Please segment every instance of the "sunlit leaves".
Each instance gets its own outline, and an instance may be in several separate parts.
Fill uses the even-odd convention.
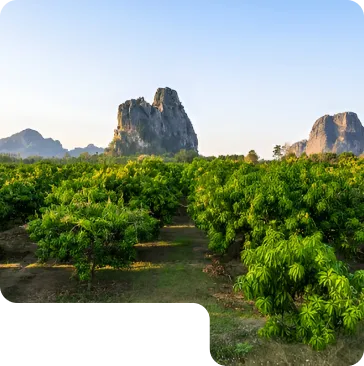
[[[272,312],[273,308],[273,302],[271,297],[267,297],[265,298],[259,297],[261,298],[257,298],[256,303],[257,308],[264,314],[269,314]]]
[[[353,332],[355,330],[356,326],[360,320],[362,320],[364,316],[363,311],[357,307],[349,307],[351,308],[347,309],[343,315],[343,320],[344,326],[349,332]]]
[[[301,280],[303,278],[305,271],[305,269],[302,265],[298,263],[293,263],[295,264],[291,265],[288,273],[290,277],[293,281],[297,282],[297,280]]]
[[[212,249],[220,253],[226,252],[237,236],[245,237],[241,257],[248,270],[247,275],[238,278],[234,289],[243,292],[246,298],[255,300],[257,308],[263,313],[273,316],[259,334],[266,336],[283,336],[310,344],[313,348],[319,350],[334,341],[336,328],[344,326],[343,314],[351,307],[356,306],[363,312],[363,275],[359,273],[351,275],[346,264],[336,259],[334,247],[344,249],[347,255],[355,255],[358,247],[364,240],[364,197],[362,193],[364,186],[364,165],[355,159],[323,160],[319,157],[314,161],[308,158],[257,165],[239,163],[233,167],[228,163],[224,172],[224,161],[217,159],[212,163],[203,163],[204,174],[195,173],[193,186],[190,192],[190,205],[195,220],[201,228],[208,232]],[[346,330],[352,327],[350,318],[358,320],[359,316],[347,313]]]
[[[95,268],[108,265],[116,267],[121,267],[129,264],[134,259],[134,245],[140,242],[154,239],[158,232],[158,221],[148,215],[147,211],[122,209],[112,203],[102,204],[96,203],[94,204],[82,204],[63,206],[53,206],[44,213],[41,218],[30,222],[28,230],[31,239],[38,243],[38,249],[37,253],[41,261],[46,261],[51,258],[62,260],[73,260],[78,276],[82,280],[90,280]]]
[[[177,208],[182,194],[181,178],[184,167],[178,164],[168,164],[157,158],[151,158],[138,162],[131,162],[123,166],[112,166],[84,163],[71,164],[58,166],[54,163],[41,163],[27,166],[19,165],[13,168],[0,165],[0,171],[5,174],[0,175],[0,225],[5,222],[14,218],[24,220],[39,217],[29,223],[29,230],[32,240],[38,243],[38,255],[42,261],[52,257],[62,261],[72,260],[81,279],[89,279],[93,267],[106,265],[119,266],[125,265],[133,259],[134,253],[133,245],[137,242],[154,238],[158,232],[159,226],[169,221]]]

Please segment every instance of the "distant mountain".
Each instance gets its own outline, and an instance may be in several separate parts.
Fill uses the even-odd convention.
[[[31,129],[27,129],[6,138],[0,139],[0,153],[20,155],[23,159],[30,156],[53,157],[63,157],[67,152],[72,156],[77,157],[82,153],[87,152],[91,155],[98,153],[103,153],[104,149],[97,147],[93,145],[89,145],[85,148],[77,148],[70,151],[66,149],[64,149],[60,141],[49,138],[45,138],[37,131]]]
[[[298,156],[304,152],[308,155],[319,153],[331,152],[339,154],[345,152],[351,152],[357,155],[364,153],[364,128],[357,115],[351,112],[346,112],[332,116],[326,115],[317,120],[313,126],[308,141],[304,140],[294,144],[290,147],[289,152],[293,152]]]
[[[291,145],[288,150],[289,153],[293,153],[296,154],[297,157],[299,157],[304,153],[306,152],[307,142],[307,140],[303,140],[298,142],[297,142]]]
[[[91,144],[90,143],[87,147],[83,148],[81,148],[79,147],[69,151],[69,154],[73,157],[77,157],[81,154],[86,152],[90,154],[90,155],[101,154],[105,151],[104,150],[103,148],[96,147],[95,145]]]
[[[166,87],[167,88],[159,88],[155,94],[154,101],[151,105],[143,98],[129,100],[119,106],[118,111],[118,123],[117,128],[114,132],[114,138],[109,148],[113,152],[119,155],[152,154],[175,153],[183,149],[198,151],[198,140],[192,124],[182,104],[176,91]]]

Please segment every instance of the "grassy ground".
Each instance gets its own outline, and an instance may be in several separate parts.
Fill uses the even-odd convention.
[[[91,292],[71,278],[72,266],[57,266],[50,263],[45,266],[35,265],[34,244],[30,243],[24,229],[19,228],[0,234],[0,247],[4,247],[7,254],[0,264],[0,286],[5,297],[14,302],[114,302],[145,303],[197,303],[202,305],[209,311],[211,326],[211,354],[217,362],[223,365],[291,365],[348,366],[357,363],[363,354],[364,346],[364,331],[353,337],[341,337],[335,345],[322,352],[315,352],[303,345],[289,344],[263,340],[257,337],[256,332],[264,323],[265,319],[257,312],[252,304],[246,301],[241,295],[233,293],[232,288],[235,274],[240,273],[243,269],[239,262],[230,262],[222,265],[208,254],[207,240],[204,234],[193,226],[186,216],[176,217],[174,225],[162,229],[160,241],[137,246],[138,258],[131,268],[122,270],[104,269],[97,271],[96,282]]]

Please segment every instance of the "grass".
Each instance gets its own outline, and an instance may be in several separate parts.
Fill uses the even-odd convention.
[[[57,295],[56,302],[75,302],[162,303],[197,303],[205,307],[210,314],[211,336],[211,354],[215,360],[226,365],[236,361],[242,361],[253,347],[247,340],[255,332],[250,328],[243,327],[243,319],[259,317],[251,305],[240,306],[239,311],[235,310],[233,304],[236,300],[232,291],[231,283],[227,283],[225,278],[213,277],[202,271],[211,261],[205,257],[206,248],[201,246],[201,240],[193,241],[193,230],[188,237],[179,234],[172,240],[166,240],[137,246],[139,262],[133,264],[131,268],[122,270],[104,269],[97,272],[95,287],[90,293],[86,287],[76,287],[73,291],[67,290],[63,291]]]
[[[139,256],[145,260],[134,264],[130,269],[118,270],[100,270],[97,274],[97,283],[91,293],[84,289],[77,288],[72,292],[65,292],[58,295],[57,302],[107,302],[140,303],[197,303],[205,307],[210,315],[210,345],[211,355],[218,364],[229,366],[248,364],[255,365],[292,365],[348,366],[355,363],[351,360],[359,360],[363,338],[342,338],[334,345],[321,352],[316,352],[307,346],[300,344],[285,344],[279,341],[259,339],[256,332],[264,323],[265,319],[257,312],[252,303],[247,302],[240,296],[233,293],[231,280],[221,276],[212,276],[202,270],[212,263],[201,249],[201,239],[193,240],[194,232],[189,230],[189,235],[185,238],[179,233],[176,238],[138,247]]]
[[[19,270],[10,263],[4,263],[0,269],[1,281],[13,279],[11,301],[34,302],[69,302],[85,303],[89,302],[112,303],[196,303],[205,307],[210,315],[211,355],[219,364],[227,366],[240,365],[264,365],[347,366],[357,363],[362,354],[364,341],[364,331],[353,337],[341,337],[335,345],[322,352],[316,352],[307,346],[299,344],[287,344],[272,340],[268,341],[257,337],[257,330],[263,325],[265,320],[257,311],[252,303],[245,301],[242,295],[234,294],[232,290],[232,280],[229,276],[218,275],[214,272],[213,263],[207,251],[207,240],[200,231],[190,225],[177,225],[162,229],[160,241],[137,245],[138,259],[131,267],[118,270],[108,267],[98,270],[93,288],[89,292],[86,285],[79,284],[74,278],[70,278],[72,266],[43,265],[27,263],[25,270],[17,283],[13,277]]]

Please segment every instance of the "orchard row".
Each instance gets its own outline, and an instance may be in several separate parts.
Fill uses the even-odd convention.
[[[112,166],[82,163],[58,166],[54,164],[42,163],[31,165],[3,165],[0,169],[0,225],[5,225],[9,222],[29,220],[28,229],[30,236],[38,245],[37,255],[42,262],[52,258],[62,261],[68,261],[73,263],[81,280],[91,280],[96,268],[109,265],[118,268],[128,265],[135,257],[134,245],[140,242],[152,240],[157,237],[160,227],[170,222],[181,198],[181,176],[183,165],[177,164],[166,164],[158,159],[146,159],[141,162],[131,162],[123,166],[117,165]]]
[[[236,244],[242,251],[241,259],[247,268],[247,273],[236,280],[235,289],[243,292],[246,299],[255,301],[257,308],[270,318],[260,332],[261,336],[280,337],[309,344],[316,349],[322,349],[334,341],[337,330],[341,328],[348,332],[354,332],[359,323],[364,319],[364,270],[354,272],[345,262],[338,260],[336,254],[351,260],[357,260],[364,245],[364,160],[349,157],[333,164],[325,162],[319,163],[306,158],[255,165],[216,160],[212,162],[195,161],[183,171],[183,180],[190,183],[189,211],[197,226],[207,232],[210,240],[210,249],[223,254]]]
[[[222,255],[237,247],[248,273],[236,279],[235,290],[243,292],[246,299],[254,300],[258,309],[270,318],[260,332],[262,336],[280,337],[309,344],[317,350],[334,341],[338,328],[352,333],[364,317],[364,271],[352,271],[348,262],[359,258],[364,242],[364,160],[349,156],[333,161],[314,161],[306,157],[256,164],[228,159],[195,159],[191,164],[165,163],[159,158],[148,158],[121,166],[84,163],[77,163],[60,165],[42,162],[32,165],[0,165],[0,225],[4,226],[11,222],[29,222],[28,229],[31,239],[38,243],[38,255],[41,262],[53,258],[60,261],[73,263],[80,279],[91,281],[97,268],[108,266],[120,268],[131,263],[135,257],[135,244],[156,239],[162,226],[171,222],[183,196],[188,196],[188,211],[197,226],[208,234],[211,251]],[[339,255],[347,261],[338,260]]]

